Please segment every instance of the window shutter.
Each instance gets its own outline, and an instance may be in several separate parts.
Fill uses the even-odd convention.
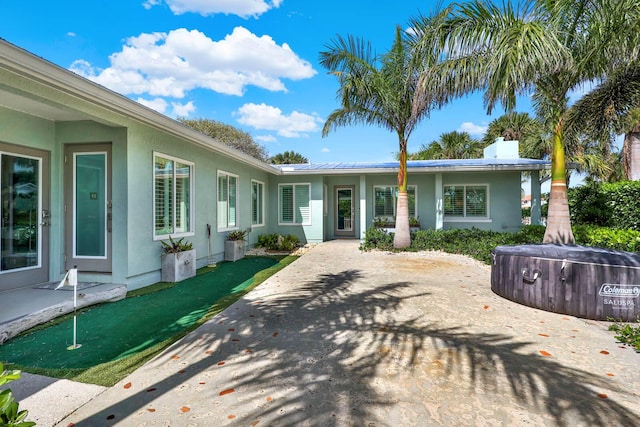
[[[466,216],[477,217],[487,217],[487,188],[484,186],[467,186],[466,189]]]
[[[310,210],[310,185],[295,185],[295,192],[296,216],[295,222],[299,224],[309,224],[311,211]]]
[[[228,204],[229,208],[228,227],[235,227],[237,224],[237,178],[232,176],[228,176],[229,188],[229,195]]]
[[[218,175],[218,193],[217,214],[217,218],[218,228],[226,228],[228,223],[228,209],[227,205],[228,195],[228,180],[226,175]]]
[[[412,217],[416,217],[416,196],[415,192],[416,188],[412,186],[407,187],[408,206],[409,216]]]
[[[294,212],[293,203],[293,185],[282,185],[280,188],[280,223],[294,223],[293,210]]]
[[[457,187],[453,186],[449,186],[444,188],[444,203],[445,207],[444,212],[445,215],[456,216],[464,217],[464,187],[462,186]]]

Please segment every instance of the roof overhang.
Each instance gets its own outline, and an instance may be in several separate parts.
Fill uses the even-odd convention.
[[[407,173],[433,173],[456,172],[477,172],[536,171],[550,169],[551,163],[547,161],[531,159],[516,159],[506,162],[501,162],[495,159],[488,160],[482,159],[475,159],[462,161],[452,160],[428,161],[422,161],[418,164],[407,163]],[[389,163],[371,164],[328,164],[278,165],[283,175],[297,176],[302,175],[353,175],[376,174],[396,174],[399,169],[397,161],[393,164]]]
[[[194,130],[175,120],[59,66],[52,63],[12,44],[0,38],[0,67],[14,74],[66,95],[114,113],[122,118],[136,121],[212,151],[216,153],[247,164],[272,174],[280,174],[279,170],[268,164],[243,153]],[[51,104],[34,94],[4,91],[8,95],[0,104],[8,108],[19,110],[34,115],[56,121],[83,120],[92,120],[113,126],[121,125],[112,122],[105,123],[104,119],[79,110],[72,110],[64,106]],[[4,90],[0,86],[0,93]]]

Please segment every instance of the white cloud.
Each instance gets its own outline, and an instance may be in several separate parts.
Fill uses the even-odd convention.
[[[160,0],[147,0],[142,3],[142,4],[144,8],[148,10],[154,6],[160,5],[163,2]]]
[[[483,135],[486,133],[488,126],[484,125],[477,125],[471,122],[463,122],[457,130],[459,132],[466,132],[470,134],[471,135]]]
[[[260,136],[255,136],[254,139],[261,142],[265,142],[267,143],[271,142],[275,142],[278,140],[272,135],[258,135]]]
[[[168,102],[161,98],[149,99],[139,98],[135,100],[141,104],[158,112],[164,114],[168,106]]]
[[[173,115],[177,117],[187,117],[196,110],[195,106],[192,101],[183,104],[176,102],[172,102],[171,104],[173,111]]]
[[[119,93],[182,98],[191,90],[201,88],[229,95],[242,95],[249,85],[272,91],[287,91],[283,79],[297,80],[309,78],[316,74],[310,63],[302,59],[285,43],[278,45],[269,35],[259,37],[242,27],[237,27],[222,40],[214,41],[198,30],[177,29],[166,33],[145,33],[128,39],[120,52],[113,53],[110,57],[111,66],[105,69],[97,69],[85,60],[75,60],[69,69]]]
[[[236,15],[244,18],[257,17],[262,14],[273,8],[278,8],[283,0],[183,0],[164,0],[172,12],[177,15],[188,13],[197,13],[203,16],[207,16],[217,14]],[[147,9],[162,3],[162,0],[146,0],[142,5]]]
[[[325,147],[321,149],[321,152],[326,153],[330,152],[331,150],[329,148]]]
[[[67,31],[67,36],[71,37],[75,37],[78,35],[74,32],[70,32],[72,31],[68,32]]]
[[[319,124],[324,121],[317,115],[311,115],[293,111],[290,115],[285,115],[279,108],[267,105],[263,103],[259,104],[248,103],[239,108],[233,115],[236,116],[239,123],[262,130],[276,131],[278,135],[288,138],[295,138],[305,136],[309,132],[317,132],[320,128]]]

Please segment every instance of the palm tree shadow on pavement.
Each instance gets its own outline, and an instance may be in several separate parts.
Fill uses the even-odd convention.
[[[243,299],[187,337],[142,369],[166,372],[142,389],[83,420],[86,424],[116,422],[164,399],[178,407],[184,402],[175,396],[176,390],[187,387],[197,388],[198,401],[189,404],[191,416],[212,422],[248,425],[257,422],[263,425],[414,425],[422,423],[469,423],[469,418],[481,422],[487,413],[474,413],[474,408],[456,409],[461,401],[479,399],[485,411],[535,413],[553,425],[634,425],[638,415],[611,399],[597,399],[594,390],[603,388],[611,390],[613,386],[599,376],[563,365],[551,358],[525,352],[526,343],[514,341],[510,335],[469,333],[459,328],[442,328],[422,320],[432,295],[421,291],[419,284],[402,282],[373,285],[362,271],[346,270],[335,274],[324,274],[293,289],[280,289],[273,282],[270,290]],[[162,419],[159,411],[144,414],[145,420]]]

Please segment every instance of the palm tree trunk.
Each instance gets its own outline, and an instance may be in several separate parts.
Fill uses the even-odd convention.
[[[563,120],[561,117],[554,131],[553,138],[552,173],[552,178],[547,223],[543,243],[574,244],[575,242],[571,227],[569,207],[568,203],[566,173],[564,148],[563,141]]]
[[[625,136],[622,153],[623,159],[623,165],[626,178],[630,180],[640,180],[640,123],[637,123]]]
[[[407,159],[406,142],[401,135],[400,140],[399,171],[398,172],[398,195],[396,211],[396,219],[394,241],[394,248],[405,248],[411,245],[410,235],[407,190],[407,182],[406,163]]]

